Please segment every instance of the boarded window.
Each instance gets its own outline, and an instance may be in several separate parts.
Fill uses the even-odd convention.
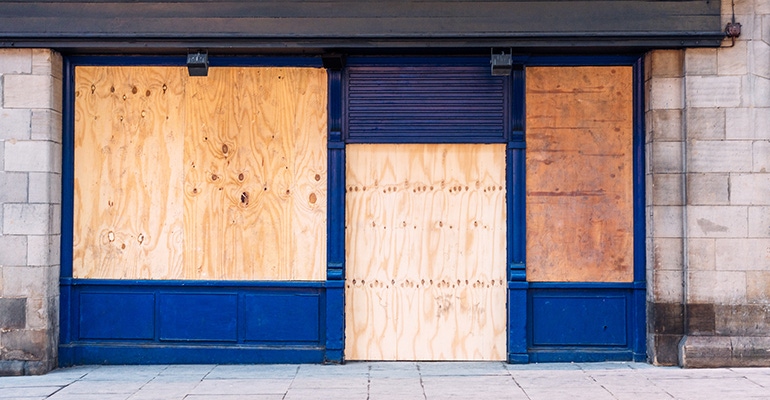
[[[529,281],[604,282],[629,282],[633,280],[633,182],[632,178],[633,112],[632,67],[539,67],[526,69],[526,139],[527,277]]]
[[[348,146],[346,181],[346,335],[345,358],[353,360],[503,360],[506,355],[506,310],[505,247],[506,233],[505,146],[500,144],[363,144]]]
[[[184,67],[80,67],[76,68],[73,266],[74,278],[143,279],[321,280],[325,278],[326,244],[326,101],[326,72],[318,68],[212,68],[208,77],[188,77]]]

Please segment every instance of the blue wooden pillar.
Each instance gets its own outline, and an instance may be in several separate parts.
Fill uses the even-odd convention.
[[[511,130],[508,142],[506,158],[507,206],[508,219],[507,224],[508,300],[508,363],[529,363],[529,358],[527,344],[527,293],[529,285],[526,279],[526,254],[525,173],[525,150],[526,146],[524,132],[524,69],[522,64],[514,68],[512,72],[511,121]]]
[[[325,363],[342,363],[344,359],[344,320],[345,238],[344,224],[345,218],[345,145],[342,133],[342,74],[339,68],[328,68],[328,75],[328,175],[327,246],[326,314],[326,324]]]

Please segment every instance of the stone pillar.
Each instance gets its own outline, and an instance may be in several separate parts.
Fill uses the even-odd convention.
[[[60,235],[61,171],[62,71],[61,56],[49,50],[0,49],[0,154],[0,375],[37,374],[45,373],[56,366],[59,318],[59,294],[58,285],[60,265],[59,251]]]
[[[674,365],[678,364],[678,346],[684,334],[683,305],[683,234],[684,212],[683,179],[684,77],[683,64],[684,52],[679,49],[649,52],[645,58],[645,113],[646,125],[647,249],[647,316],[648,324],[647,337],[648,358],[653,364]]]
[[[680,350],[680,363],[688,367],[698,367],[770,365],[770,3],[764,0],[735,0],[736,21],[743,25],[742,34],[731,48],[687,50],[685,59],[688,150],[688,216],[687,221],[688,251],[687,335]],[[723,1],[723,25],[731,19],[731,3]],[[723,46],[731,46],[731,40],[725,40]]]

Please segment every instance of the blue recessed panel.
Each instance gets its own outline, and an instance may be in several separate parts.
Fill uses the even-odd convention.
[[[318,295],[278,294],[269,294],[249,294],[244,296],[245,320],[246,331],[245,336],[245,341],[284,342],[318,342],[320,338],[319,328],[320,314],[320,299]]]
[[[160,339],[166,341],[237,341],[237,294],[175,294],[165,293],[159,295],[159,311]]]
[[[83,339],[116,339],[151,340],[154,336],[154,293],[124,293],[81,293],[79,297],[80,308],[79,331],[78,338]]]
[[[532,345],[537,346],[627,346],[627,308],[625,296],[562,296],[546,294],[533,294],[531,307],[532,331]]]

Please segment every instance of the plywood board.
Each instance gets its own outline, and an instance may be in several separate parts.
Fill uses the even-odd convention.
[[[633,280],[633,153],[633,104],[632,67],[539,67],[526,69],[526,136],[527,280],[532,281],[605,282],[629,282]]]
[[[323,280],[325,274],[326,182],[326,73],[320,68],[212,68],[208,77],[188,77],[185,68],[155,67],[77,67],[76,78],[75,213],[73,275],[81,278],[283,280]]]
[[[505,358],[506,304],[505,258],[506,254],[505,175],[505,146],[472,144],[432,145],[351,145],[347,146],[346,199],[346,360],[501,360]]]
[[[188,118],[185,151],[185,259],[195,267],[187,273],[203,279],[221,279],[225,276],[235,276],[247,279],[320,280],[325,279],[326,225],[326,78],[324,70],[281,68],[212,69],[207,79],[191,79],[187,90]]]
[[[182,195],[183,172],[182,168],[185,118],[184,99],[186,73],[182,68],[156,68],[122,67],[112,68],[78,67],[75,91],[75,169],[73,224],[73,276],[79,278],[115,278],[144,279],[154,277],[177,277],[182,265],[183,240]]]

